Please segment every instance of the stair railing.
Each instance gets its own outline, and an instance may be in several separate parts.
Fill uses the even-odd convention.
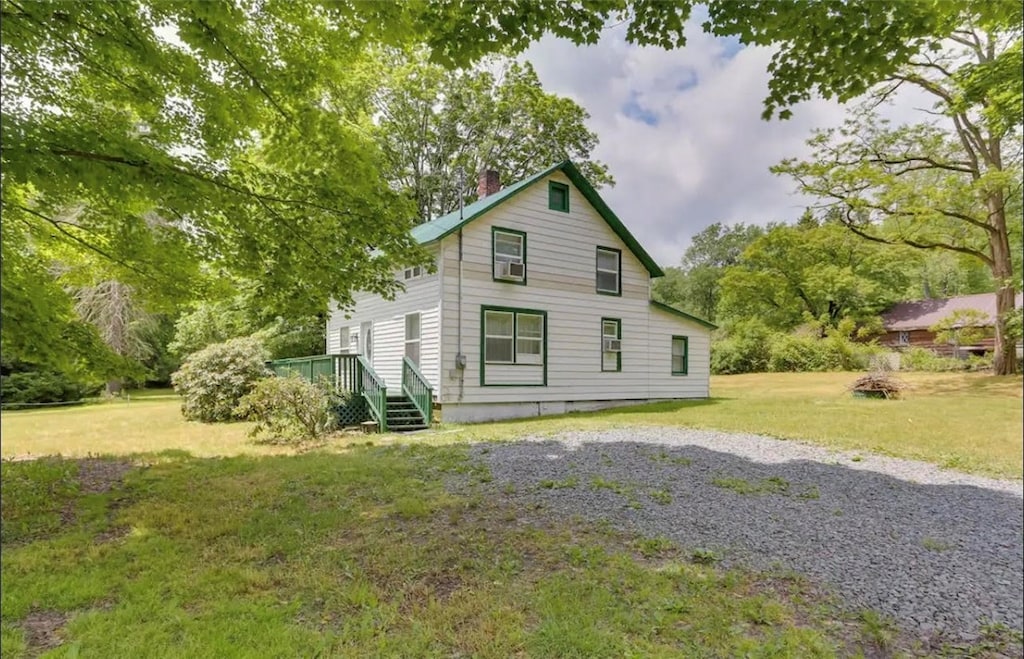
[[[380,433],[387,432],[387,390],[383,379],[379,376],[362,356],[358,356],[360,374],[361,394],[366,401],[372,417],[377,421]]]
[[[403,357],[402,384],[402,392],[411,401],[422,416],[426,425],[431,426],[433,401],[432,390],[428,382],[415,365],[408,357]]]

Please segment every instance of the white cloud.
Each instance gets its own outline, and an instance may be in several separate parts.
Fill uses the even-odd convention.
[[[762,102],[767,93],[767,65],[772,51],[762,48],[737,49],[730,43],[704,34],[692,28],[685,48],[674,51],[626,45],[621,30],[612,30],[595,46],[581,47],[547,36],[524,54],[534,65],[546,90],[573,98],[591,113],[590,127],[601,139],[595,156],[609,165],[618,185],[601,193],[657,260],[666,265],[676,265],[693,235],[715,221],[757,223],[796,219],[810,201],[793,195],[793,181],[770,174],[768,168],[786,157],[805,155],[811,129],[841,123],[844,109],[837,103],[817,99],[797,106],[791,121],[761,121]],[[657,117],[656,126],[644,123],[652,115]]]

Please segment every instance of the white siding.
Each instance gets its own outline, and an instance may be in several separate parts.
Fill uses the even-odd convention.
[[[347,326],[352,334],[359,333],[362,323],[372,322],[372,364],[374,369],[386,382],[389,388],[400,387],[402,362],[405,352],[405,315],[412,313],[421,313],[420,370],[436,390],[440,377],[440,273],[406,281],[406,291],[397,294],[394,300],[388,301],[378,295],[362,293],[355,296],[355,307],[349,310],[332,312],[327,323],[327,352],[331,355],[340,351],[339,329]],[[365,346],[359,345],[360,350],[365,355]]]
[[[599,401],[707,397],[709,331],[698,324],[651,307],[649,303],[649,273],[575,187],[559,172],[512,197],[464,228],[464,275],[462,301],[462,350],[467,359],[461,396],[457,371],[443,370],[441,398],[444,404],[543,403],[561,401]],[[480,322],[482,306],[498,306],[546,311],[548,342],[547,386],[480,386]],[[527,232],[527,286],[492,281],[491,231],[494,226]],[[446,237],[442,245],[443,301],[442,354],[454,356],[457,352],[458,286],[457,236]],[[595,289],[596,247],[614,247],[622,251],[622,297],[599,295]],[[601,372],[601,317],[622,319],[622,372]],[[689,336],[689,376],[671,376],[670,336]],[[561,181],[570,185],[570,213],[548,210],[548,180]],[[486,368],[488,384],[494,381],[501,370],[527,368],[490,366]]]

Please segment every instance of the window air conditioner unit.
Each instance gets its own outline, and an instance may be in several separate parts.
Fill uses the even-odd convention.
[[[509,262],[503,261],[499,263],[499,278],[518,281],[522,281],[525,277],[525,264],[520,262]]]
[[[621,340],[617,339],[605,338],[603,341],[603,350],[606,352],[621,352]]]

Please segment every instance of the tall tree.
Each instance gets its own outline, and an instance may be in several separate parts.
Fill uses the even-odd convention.
[[[74,291],[75,309],[81,318],[95,327],[104,343],[117,355],[123,358],[123,365],[131,370],[116,374],[107,381],[107,392],[113,394],[121,390],[124,377],[138,374],[142,369],[142,361],[155,355],[159,349],[150,342],[157,330],[159,319],[154,315],[147,312],[141,303],[137,293],[130,285],[114,280],[106,280],[93,285],[80,288]]]
[[[806,221],[797,226],[781,225],[773,227],[745,250],[736,265],[728,268],[721,282],[722,296],[719,312],[721,317],[734,321],[756,317],[774,329],[789,330],[808,320],[815,321],[823,330],[837,326],[843,320],[865,321],[875,316],[903,295],[914,280],[914,268],[908,266],[907,253],[863,241],[837,223],[827,221],[818,226]]]
[[[380,117],[375,134],[385,156],[385,176],[399,188],[410,192],[416,201],[419,221],[426,221],[457,209],[460,195],[467,204],[476,199],[477,173],[485,168],[496,169],[506,181],[514,181],[567,158],[573,159],[590,181],[598,187],[614,183],[605,165],[590,156],[599,139],[586,127],[587,111],[570,99],[544,92],[532,65],[493,58],[469,70],[450,70],[427,61],[426,53],[418,51],[410,55],[392,52],[382,56],[385,72],[373,100]],[[464,173],[460,190],[459,169]]]
[[[999,375],[1016,372],[1015,349],[1007,340],[1006,319],[1014,312],[1016,288],[1021,284],[1014,263],[1021,258],[1011,247],[1011,234],[1020,234],[1022,127],[1020,81],[1023,64],[1021,26],[1006,30],[996,29],[979,15],[952,33],[942,49],[916,55],[873,91],[869,101],[854,110],[841,129],[819,131],[809,142],[816,156],[806,161],[787,160],[774,170],[794,177],[803,193],[819,197],[824,205],[842,209],[841,220],[855,234],[872,241],[931,250],[944,250],[974,258],[988,267],[996,286],[996,324],[995,369]],[[934,107],[923,110],[921,123],[892,126],[880,117],[875,107],[905,85],[933,97]]]
[[[389,293],[395,290],[394,269],[419,254],[408,235],[413,210],[381,177],[381,158],[370,134],[370,79],[364,54],[367,42],[403,37],[404,30],[389,19],[408,12],[383,2],[366,4],[178,2],[53,2],[2,0],[2,197],[4,224],[28,236],[21,243],[56,240],[103,257],[153,282],[153,288],[189,290],[192,283],[177,276],[177,263],[198,258],[259,282],[266,306],[323,310],[331,297],[344,306],[358,289]]]
[[[683,307],[709,320],[715,321],[721,291],[720,282],[727,268],[737,264],[745,249],[766,231],[760,226],[741,223],[730,226],[715,222],[694,236],[682,259],[680,268],[669,268],[664,279],[655,280],[655,294],[663,301]]]

